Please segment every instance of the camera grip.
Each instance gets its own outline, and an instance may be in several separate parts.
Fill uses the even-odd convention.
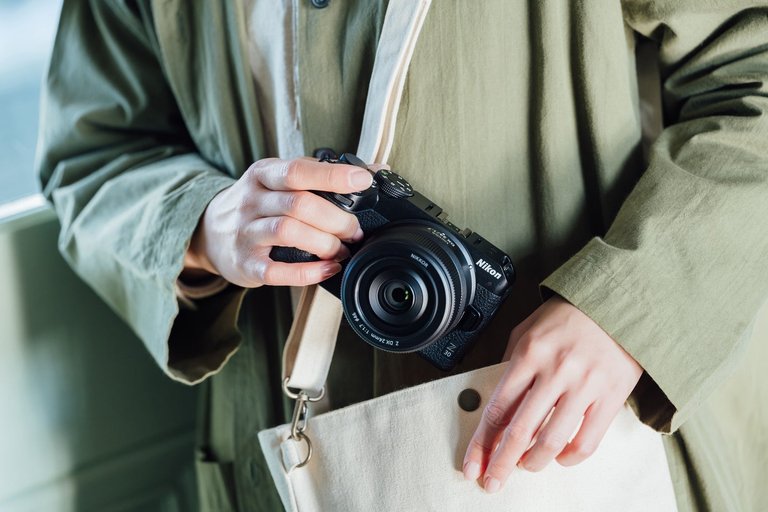
[[[292,247],[274,246],[270,252],[270,258],[275,261],[290,263],[297,263],[304,262],[319,261],[320,258],[306,251]]]
[[[464,356],[477,340],[479,336],[497,313],[505,297],[499,296],[482,287],[478,287],[473,305],[482,315],[481,321],[470,331],[464,331],[460,329],[455,329],[438,341],[419,351],[420,355],[437,367],[445,371],[450,371],[463,360]]]

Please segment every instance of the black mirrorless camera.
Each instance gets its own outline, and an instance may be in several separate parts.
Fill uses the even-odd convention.
[[[478,234],[451,224],[440,207],[413,189],[407,181],[392,171],[380,170],[375,173],[372,186],[366,190],[346,195],[323,192],[315,192],[340,208],[355,215],[366,237],[360,242],[349,246],[351,257],[342,263],[343,270],[320,285],[341,299],[345,316],[354,331],[365,341],[377,348],[393,352],[418,352],[441,370],[450,370],[457,364],[509,294],[515,272],[509,257]],[[295,262],[318,260],[316,256],[295,248],[274,247],[270,255],[276,261]],[[353,154],[345,153],[339,159],[325,157],[322,161],[355,165],[368,170],[368,166]]]

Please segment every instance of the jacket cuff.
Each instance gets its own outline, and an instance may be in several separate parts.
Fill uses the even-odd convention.
[[[689,353],[690,345],[670,338],[661,327],[675,312],[654,307],[640,293],[628,286],[621,276],[607,270],[598,260],[603,252],[602,240],[595,238],[539,284],[541,299],[546,300],[556,293],[564,298],[588,316],[641,365],[644,371],[635,388],[626,401],[641,421],[660,433],[670,434],[680,427],[696,399],[691,394],[691,387],[683,384],[690,372],[696,372],[695,358]],[[630,272],[626,265],[617,265],[623,272]]]
[[[180,277],[176,280],[175,287],[175,292],[180,304],[189,309],[196,309],[195,301],[201,299],[207,298],[217,294],[227,288],[229,284],[223,277],[216,275],[211,275],[203,281],[188,282]]]
[[[176,316],[167,344],[167,358],[164,371],[172,378],[186,384],[195,384],[214,374],[218,373],[238,349],[241,341],[241,335],[237,327],[239,313],[246,289],[230,284],[222,291],[209,297],[194,300],[194,308],[181,308]]]
[[[199,219],[212,198],[220,191],[233,183],[233,178],[205,173],[197,176],[181,187],[158,211],[158,217],[153,224],[166,227],[160,235],[163,240],[155,240],[157,278],[152,292],[136,294],[147,299],[139,307],[140,318],[133,322],[157,363],[169,377],[186,384],[194,384],[219,371],[238,348],[241,337],[236,325],[244,290],[232,284],[212,296],[195,300],[193,309],[180,308],[177,287],[184,264],[184,256]]]

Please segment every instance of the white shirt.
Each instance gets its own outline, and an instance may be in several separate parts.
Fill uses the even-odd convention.
[[[275,0],[267,1],[245,0],[248,35],[248,53],[265,134],[267,150],[277,157],[288,159],[304,156],[303,142],[300,123],[300,102],[297,91],[298,77],[296,34],[298,25],[299,0]],[[275,37],[275,26],[283,27],[282,37]]]

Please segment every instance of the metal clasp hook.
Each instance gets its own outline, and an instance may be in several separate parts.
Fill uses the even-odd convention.
[[[290,398],[295,400],[293,415],[291,425],[291,430],[290,439],[297,441],[304,441],[307,445],[307,454],[304,460],[293,468],[304,467],[309,461],[312,455],[312,445],[308,436],[304,433],[308,424],[308,403],[321,400],[325,394],[325,388],[322,389],[318,395],[313,397],[308,395],[306,391],[302,390],[295,392],[288,387],[289,376],[283,380],[283,392]]]
[[[304,391],[299,393],[295,403],[291,427],[291,438],[297,438],[299,434],[302,434],[306,428],[307,424],[308,401],[308,397]]]

